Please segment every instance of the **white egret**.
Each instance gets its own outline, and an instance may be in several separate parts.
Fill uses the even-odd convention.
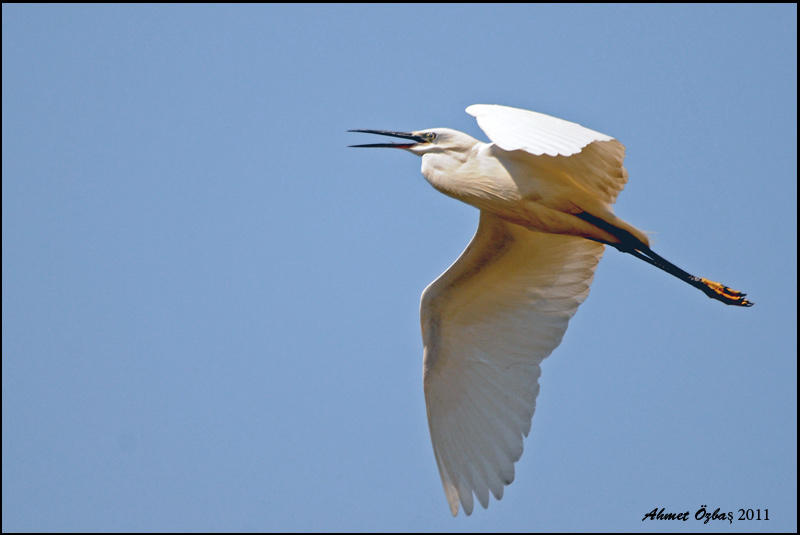
[[[474,105],[466,108],[493,143],[484,143],[456,130],[437,128],[406,133],[375,130],[351,130],[402,138],[407,141],[353,146],[401,148],[422,157],[422,174],[436,190],[480,209],[480,220],[475,236],[456,262],[422,292],[421,323],[424,348],[423,380],[429,426],[435,456],[451,513],[456,516],[460,503],[468,516],[472,512],[474,495],[485,509],[491,493],[498,501],[514,478],[514,464],[523,452],[523,437],[528,435],[539,389],[540,364],[560,343],[570,319],[586,297],[605,244],[632,255],[703,291],[707,296],[730,305],[753,306],[741,292],[685,272],[652,251],[646,234],[614,215],[612,206],[629,177],[623,165],[625,148],[617,140],[574,123],[530,111],[495,105]]]

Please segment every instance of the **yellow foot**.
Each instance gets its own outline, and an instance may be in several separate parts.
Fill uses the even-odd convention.
[[[705,293],[710,297],[718,300],[729,305],[741,306],[746,307],[751,307],[754,303],[745,299],[745,294],[736,290],[734,290],[724,285],[704,278],[700,278],[700,282],[706,286]]]

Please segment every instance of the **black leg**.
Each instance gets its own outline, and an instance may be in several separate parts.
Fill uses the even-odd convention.
[[[628,232],[618,228],[584,211],[576,216],[598,227],[619,239],[621,243],[607,244],[623,252],[631,255],[644,261],[702,291],[709,297],[729,305],[750,307],[755,304],[745,299],[746,294],[732,289],[722,284],[700,277],[695,276],[681,269],[656,253]]]

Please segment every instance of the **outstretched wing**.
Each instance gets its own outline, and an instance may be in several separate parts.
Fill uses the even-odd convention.
[[[477,231],[470,244],[454,264],[422,293],[421,318],[424,347],[424,387],[429,425],[435,456],[451,511],[455,517],[461,504],[468,516],[473,510],[473,493],[484,508],[488,506],[490,492],[499,500],[505,487],[514,480],[514,464],[523,452],[523,437],[528,434],[539,388],[540,364],[561,341],[569,320],[587,296],[595,269],[604,249],[601,244],[580,238],[536,232],[504,221],[483,210]]]
[[[584,189],[593,197],[605,203],[605,208],[609,209],[626,183],[628,175],[623,166],[626,147],[612,137],[586,128],[578,124],[536,112],[497,105],[479,105],[468,106],[466,111],[477,119],[479,126],[496,146],[505,151],[525,151],[530,169],[535,169],[539,177],[551,176],[558,180],[571,180]]]

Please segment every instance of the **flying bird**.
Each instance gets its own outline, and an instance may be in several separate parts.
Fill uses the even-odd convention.
[[[498,105],[472,105],[465,110],[474,117],[492,143],[483,143],[464,133],[444,127],[406,133],[380,130],[350,130],[399,138],[401,142],[352,145],[403,149],[422,157],[422,175],[435,189],[481,210],[477,232],[459,258],[423,292],[421,299],[421,324],[424,347],[423,381],[429,427],[435,457],[451,512],[456,517],[460,504],[467,515],[473,511],[474,497],[487,509],[490,492],[498,501],[514,478],[514,464],[523,453],[523,438],[528,435],[539,389],[540,364],[560,344],[569,320],[586,298],[605,245],[643,260],[728,305],[752,307],[742,292],[684,271],[652,251],[647,234],[614,215],[612,206],[629,177],[623,165],[625,147],[613,138],[571,122],[535,112]]]

